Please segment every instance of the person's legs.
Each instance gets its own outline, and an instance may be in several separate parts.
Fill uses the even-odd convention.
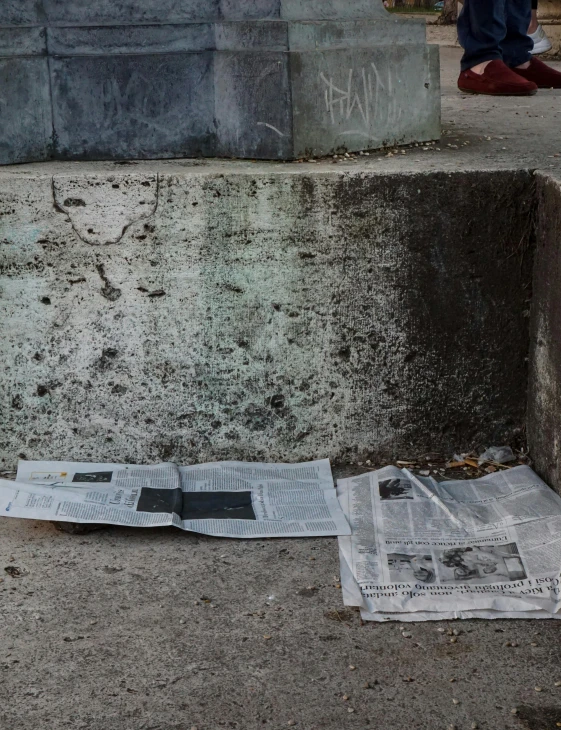
[[[538,88],[561,88],[561,74],[532,56],[533,42],[527,31],[531,18],[531,0],[465,0],[464,8],[458,20],[458,37],[464,49],[462,68],[458,82],[460,90],[472,93],[498,95],[530,95],[536,93]]]
[[[506,34],[500,44],[503,61],[511,68],[516,68],[530,61],[533,43],[527,32],[531,18],[531,0],[505,0],[505,12]]]
[[[460,44],[464,49],[464,53],[461,63],[462,72],[489,61],[502,59],[501,44],[507,33],[505,3],[509,0],[466,0],[457,22],[458,37]]]
[[[531,20],[528,29],[528,33],[533,42],[533,48],[531,52],[534,55],[538,55],[551,50],[552,45],[539,21],[537,16],[538,0],[532,0]]]
[[[561,73],[548,66],[531,54],[534,49],[534,40],[526,33],[530,21],[531,7],[531,0],[506,0],[506,18],[507,34],[501,45],[504,62],[521,78],[533,83],[539,88],[561,88]]]
[[[523,79],[503,62],[503,44],[509,32],[507,9],[511,1],[523,3],[527,3],[529,12],[530,0],[466,0],[458,21],[458,38],[465,51],[461,63],[462,70],[457,84],[460,90],[471,93],[498,95],[527,95],[536,93],[538,87],[533,82]],[[519,63],[526,61],[526,51],[520,57]],[[513,44],[512,55],[514,55],[514,37]],[[527,42],[531,43],[528,37]]]
[[[532,0],[531,11],[531,19],[530,24],[528,28],[528,34],[532,34],[536,31],[538,27],[537,12],[538,4],[538,0]]]

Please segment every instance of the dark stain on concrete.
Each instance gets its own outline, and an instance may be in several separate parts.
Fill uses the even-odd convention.
[[[334,196],[339,203],[340,232],[351,244],[343,249],[341,283],[333,316],[339,320],[336,330],[353,336],[352,345],[344,343],[354,383],[361,383],[362,405],[386,409],[402,437],[427,448],[453,449],[454,445],[509,441],[524,428],[527,373],[528,325],[524,314],[531,291],[531,274],[534,245],[533,218],[535,191],[531,173],[515,172],[399,175],[342,179]],[[362,388],[367,377],[382,382],[381,393]],[[394,307],[381,313],[378,302],[381,291]],[[349,305],[358,312],[352,319],[348,317]],[[381,340],[385,343],[381,351],[375,343]],[[371,211],[365,218],[357,213]],[[392,447],[387,456],[396,455]]]
[[[16,410],[21,411],[23,408],[23,400],[21,394],[17,394],[12,397],[11,403],[11,407]]]
[[[561,725],[561,706],[538,707],[527,705],[518,706],[518,718],[528,730],[551,730]]]
[[[278,394],[273,396],[270,398],[270,404],[272,408],[277,410],[283,408],[285,404],[285,399],[283,395],[282,394]]]
[[[109,369],[113,366],[114,362],[118,355],[118,350],[115,348],[105,348],[102,352],[101,356],[97,362],[97,366],[100,370],[104,371]]]
[[[110,282],[105,272],[105,268],[103,264],[99,263],[96,268],[101,279],[104,285],[101,290],[101,294],[108,300],[113,302],[120,298],[122,294],[121,289],[113,286]]]

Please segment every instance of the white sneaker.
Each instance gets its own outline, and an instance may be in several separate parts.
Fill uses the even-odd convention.
[[[533,40],[534,44],[533,50],[531,52],[532,54],[537,55],[544,53],[548,51],[553,47],[547,36],[541,24],[539,24],[535,32],[528,36]]]

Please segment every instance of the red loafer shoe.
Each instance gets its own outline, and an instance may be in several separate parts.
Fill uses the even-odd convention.
[[[534,95],[539,87],[532,81],[518,75],[518,69],[514,72],[502,61],[497,59],[490,62],[485,68],[483,74],[477,74],[470,70],[463,71],[460,75],[458,81],[458,87],[461,91],[478,94],[519,96]]]
[[[536,58],[531,58],[529,67],[526,69],[517,68],[513,70],[516,74],[523,78],[536,84],[538,88],[550,88],[561,89],[561,73],[552,68]]]

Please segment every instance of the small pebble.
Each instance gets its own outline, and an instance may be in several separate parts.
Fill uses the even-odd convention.
[[[453,631],[453,635],[455,636],[459,636],[461,633],[462,632],[458,629],[454,629]]]
[[[441,627],[436,630],[440,633],[445,633],[446,631],[446,629]]]
[[[457,726],[456,726],[452,724],[448,726],[448,730],[457,730]]]
[[[355,712],[354,708],[349,707],[347,710],[348,713],[353,713]]]
[[[181,624],[185,624],[185,620],[184,619],[180,619],[179,623]]]
[[[535,642],[531,642],[531,644],[530,645],[534,647],[536,647],[539,645]]]
[[[367,681],[363,684],[363,688],[367,689],[371,688],[371,686],[369,682]]]
[[[511,708],[511,714],[516,715],[518,714],[518,710],[517,708],[513,708],[512,710]]]
[[[296,725],[296,721],[292,719],[289,719],[287,723],[288,726],[294,726]]]
[[[540,692],[544,689],[541,687],[537,687],[537,686],[534,688],[536,692]]]
[[[342,699],[345,701],[348,701],[350,699],[348,695],[343,695]]]
[[[412,634],[410,632],[404,631],[402,633],[403,638],[410,639],[408,638],[412,638]]]
[[[356,666],[352,665],[349,665],[349,670],[353,671],[356,670]]]
[[[561,686],[561,681],[556,681],[554,684],[554,686],[558,687]]]
[[[479,725],[475,722],[474,721],[471,725],[471,729],[474,730],[478,730]]]
[[[457,643],[457,637],[453,636],[450,640],[450,643]]]
[[[457,698],[453,698],[452,701],[454,705],[456,705],[460,704],[460,700],[456,699]]]

